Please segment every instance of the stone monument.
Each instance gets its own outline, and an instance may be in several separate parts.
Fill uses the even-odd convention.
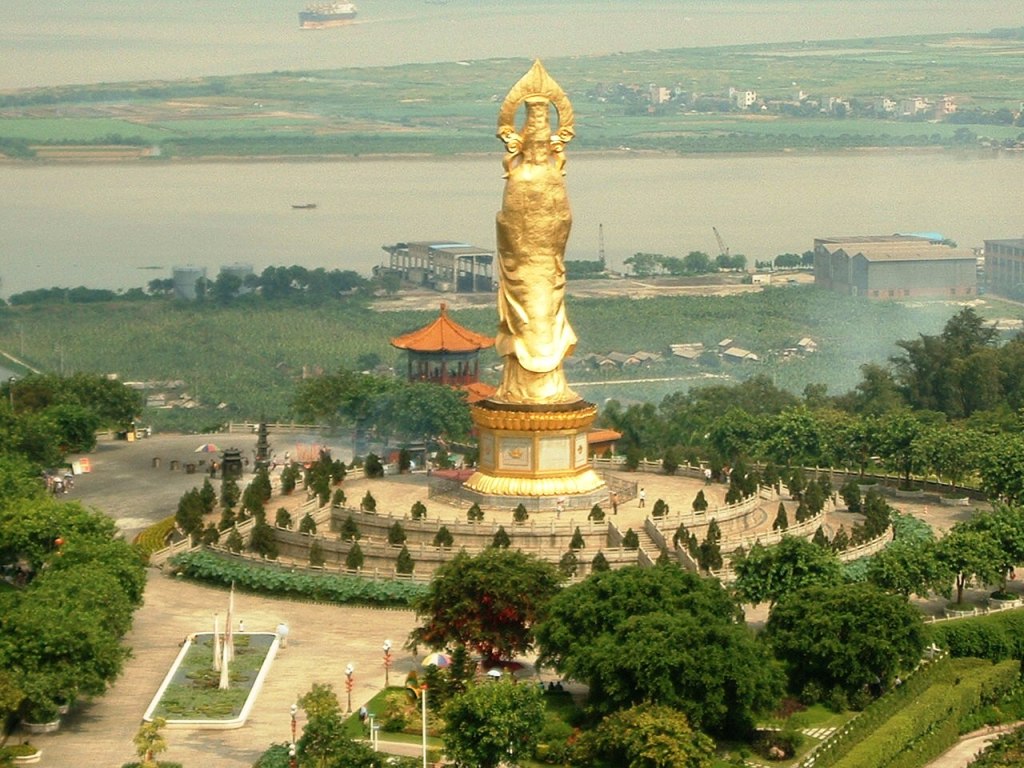
[[[505,185],[501,211],[497,214],[498,326],[495,347],[503,361],[502,380],[495,394],[470,406],[479,441],[478,470],[465,484],[468,489],[487,496],[522,497],[577,497],[598,492],[605,484],[590,467],[587,432],[596,415],[597,407],[583,400],[567,384],[562,360],[573,351],[577,339],[566,316],[564,252],[571,226],[571,213],[564,181],[565,146],[574,135],[572,105],[538,60],[507,95],[500,110],[497,134],[507,149],[503,162]],[[525,117],[521,128],[516,125],[517,112],[525,104]],[[552,107],[557,116],[557,127],[552,128]]]

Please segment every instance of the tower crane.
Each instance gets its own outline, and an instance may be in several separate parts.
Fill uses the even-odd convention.
[[[730,256],[729,250],[719,232],[716,227],[713,226],[712,228],[716,238],[718,245],[720,254],[726,256]]]

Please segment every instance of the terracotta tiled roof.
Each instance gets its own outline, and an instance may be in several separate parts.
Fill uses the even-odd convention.
[[[446,351],[451,352],[465,352],[492,347],[495,339],[474,332],[456,323],[448,317],[446,305],[441,303],[439,317],[432,323],[422,328],[392,339],[391,343],[395,348],[426,352]]]
[[[458,387],[467,393],[467,402],[471,404],[487,399],[496,392],[496,387],[482,382],[475,382]]]
[[[599,443],[612,442],[622,437],[622,434],[614,430],[608,429],[599,429],[590,430],[587,434],[588,443]]]

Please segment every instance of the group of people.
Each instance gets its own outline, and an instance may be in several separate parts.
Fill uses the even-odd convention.
[[[44,481],[47,489],[51,494],[56,495],[64,494],[71,490],[74,486],[74,475],[68,472],[63,475],[49,474],[44,475]]]

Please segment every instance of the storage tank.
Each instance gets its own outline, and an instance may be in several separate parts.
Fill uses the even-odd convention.
[[[172,274],[175,298],[190,301],[194,301],[197,297],[196,284],[198,280],[206,278],[206,269],[203,267],[191,266],[174,267]]]

